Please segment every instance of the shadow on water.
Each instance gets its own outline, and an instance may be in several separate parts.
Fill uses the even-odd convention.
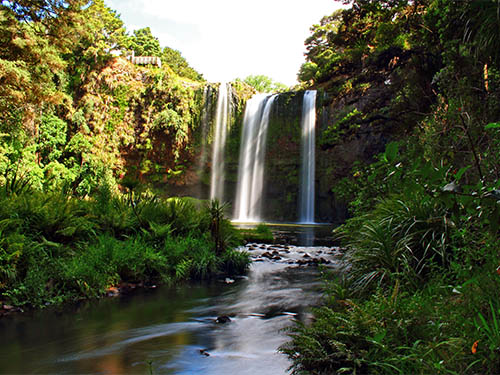
[[[334,249],[326,247],[303,247],[272,245],[259,245],[255,249],[247,247],[253,259],[262,258],[253,263],[247,276],[232,280],[219,280],[209,283],[193,283],[138,292],[134,295],[106,299],[83,305],[77,309],[60,314],[45,310],[32,316],[17,316],[0,319],[0,373],[53,373],[64,374],[81,373],[104,374],[148,373],[151,368],[154,374],[244,374],[274,375],[285,374],[290,364],[285,356],[276,351],[288,338],[283,329],[290,326],[294,319],[305,321],[309,316],[309,307],[317,303],[321,297],[321,284],[317,267],[296,265],[307,255],[308,259],[330,256],[334,265]],[[270,251],[279,253],[280,260],[263,259],[263,255]],[[217,323],[217,317],[226,316],[231,320],[223,324]],[[309,242],[310,236],[306,230],[304,239]]]

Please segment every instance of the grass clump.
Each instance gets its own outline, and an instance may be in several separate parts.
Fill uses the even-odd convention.
[[[346,255],[350,269],[341,277],[331,276],[323,305],[314,310],[314,320],[311,324],[299,323],[290,330],[291,340],[280,349],[293,360],[292,374],[430,374],[457,374],[480,373],[495,374],[500,372],[499,352],[500,348],[500,277],[496,270],[500,260],[498,252],[499,240],[492,240],[487,233],[480,239],[482,258],[474,257],[479,248],[456,246],[462,236],[469,237],[469,231],[452,237],[448,227],[446,254],[446,262],[442,263],[442,251],[425,253],[425,235],[416,250],[409,239],[404,250],[397,250],[398,239],[392,228],[385,223],[386,236],[376,235],[379,239],[390,237],[392,253],[388,254],[374,246],[371,255],[367,248],[360,248],[360,255],[352,246]],[[418,233],[430,235],[429,228],[419,228]],[[433,227],[441,239],[443,227]],[[413,258],[415,254],[427,254],[427,258]],[[360,228],[360,233],[365,233],[366,228]],[[371,227],[374,223],[364,222]]]
[[[238,230],[240,235],[244,241],[249,242],[274,243],[274,236],[272,232],[266,224],[262,223],[253,228],[242,228]]]

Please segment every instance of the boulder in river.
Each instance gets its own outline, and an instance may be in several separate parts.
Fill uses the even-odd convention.
[[[232,320],[227,316],[224,315],[222,316],[217,317],[216,322],[216,323],[223,324],[230,322]]]

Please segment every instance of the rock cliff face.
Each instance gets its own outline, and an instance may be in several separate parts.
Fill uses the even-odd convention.
[[[384,126],[376,126],[372,123],[367,123],[356,126],[349,132],[345,131],[340,134],[334,143],[327,139],[331,136],[331,125],[340,121],[358,105],[362,109],[360,103],[354,102],[347,104],[320,91],[317,98],[316,149],[316,172],[315,183],[316,187],[315,218],[316,222],[342,222],[346,216],[345,202],[338,202],[331,189],[338,180],[349,175],[355,161],[367,162],[373,161],[375,155],[383,151],[389,139]],[[263,216],[265,220],[274,221],[295,222],[298,218],[298,203],[300,171],[301,129],[302,106],[304,92],[289,92],[280,94],[275,101],[270,115],[265,163],[264,207]],[[226,200],[234,202],[238,170],[238,160],[242,126],[240,122],[235,124],[231,130],[226,151],[226,165],[227,169],[226,180]]]
[[[331,90],[319,88],[316,103],[316,131],[315,222],[343,223],[347,215],[346,202],[338,201],[332,189],[339,180],[352,174],[352,168],[355,162],[368,163],[375,161],[375,156],[384,151],[385,145],[405,129],[404,121],[385,115],[384,110],[393,98],[390,81],[386,79],[359,85],[349,92],[339,95]],[[270,114],[265,162],[264,207],[263,218],[268,221],[293,222],[298,221],[298,206],[301,148],[301,121],[304,91],[280,93],[274,103]],[[218,85],[208,86],[209,95],[205,95],[205,113],[200,116],[201,120],[206,116],[205,124],[197,127],[193,139],[194,156],[188,167],[178,178],[174,176],[167,180],[168,195],[189,195],[207,199],[209,195],[210,184],[212,134],[215,125],[213,121]],[[254,93],[247,87],[238,87],[236,82],[231,95],[231,118],[225,150],[225,162],[226,168],[224,200],[234,204],[235,198],[245,103]]]
[[[338,201],[331,189],[337,181],[352,174],[351,169],[356,162],[367,163],[375,162],[375,156],[384,151],[386,145],[391,138],[388,121],[381,119],[375,119],[368,121],[358,114],[364,112],[368,106],[374,105],[373,100],[380,100],[382,93],[378,90],[374,90],[366,96],[362,96],[348,100],[323,93],[318,100],[318,120],[317,127],[318,131],[317,156],[317,214],[320,220],[326,220],[332,222],[343,222],[347,216],[346,202]]]

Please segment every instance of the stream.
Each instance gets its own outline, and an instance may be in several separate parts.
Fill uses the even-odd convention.
[[[288,340],[284,328],[293,324],[293,320],[307,321],[310,316],[310,307],[320,302],[322,285],[318,264],[335,269],[339,249],[325,246],[306,246],[250,244],[241,249],[250,252],[253,262],[247,275],[241,278],[220,280],[209,283],[188,283],[176,286],[137,291],[132,294],[90,302],[64,312],[43,311],[32,315],[9,316],[0,319],[0,372],[8,374],[52,373],[65,374],[165,374],[272,375],[286,374],[290,364],[287,357],[277,352],[277,348]]]

